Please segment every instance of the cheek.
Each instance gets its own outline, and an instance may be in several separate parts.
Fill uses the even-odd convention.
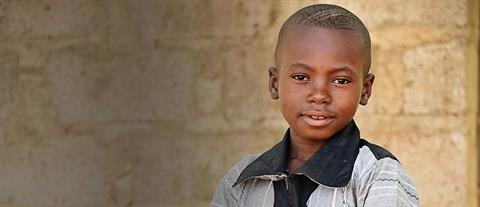
[[[281,106],[282,110],[286,111],[287,112],[293,112],[297,105],[298,107],[299,103],[301,100],[303,100],[301,94],[297,91],[290,89],[292,88],[286,89],[285,88],[279,90],[279,99]]]
[[[291,87],[287,81],[285,80],[284,75],[280,75],[278,82],[278,86],[279,100],[282,102],[287,99],[290,94]]]
[[[298,111],[297,109],[305,99],[302,87],[299,86],[295,84],[286,82],[284,82],[279,85],[279,99],[282,112],[285,115],[290,114],[294,114]]]
[[[356,111],[357,108],[359,104],[361,96],[361,91],[355,88],[351,90],[339,90],[332,92],[337,94],[332,96],[336,105],[339,106],[339,110],[346,112],[352,111]]]

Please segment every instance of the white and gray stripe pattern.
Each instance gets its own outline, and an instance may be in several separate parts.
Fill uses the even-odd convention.
[[[397,207],[415,207],[419,206],[419,201],[415,186],[401,165],[398,161],[388,157],[380,159],[376,158],[368,146],[361,147],[355,163],[351,179],[347,186],[343,187],[331,187],[320,184],[310,196],[307,202],[307,207],[378,207],[382,206]],[[233,167],[222,179],[218,186],[210,206],[217,207],[256,207],[260,206],[265,207],[272,207],[274,200],[273,180],[284,179],[275,175],[263,176],[249,179],[237,185],[233,186],[235,181],[246,166],[255,160],[259,156],[248,156]]]

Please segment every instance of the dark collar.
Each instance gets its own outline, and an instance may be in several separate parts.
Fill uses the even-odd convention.
[[[360,133],[353,119],[349,124],[326,141],[325,145],[322,147],[308,160],[299,168],[291,172],[294,174],[304,174],[311,179],[320,184],[332,187],[343,187],[347,185],[351,177],[355,161],[359,151],[359,147]],[[285,174],[290,144],[290,134],[288,129],[284,136],[283,140],[261,155],[244,169],[238,178],[234,185],[241,183],[244,181],[257,176]]]

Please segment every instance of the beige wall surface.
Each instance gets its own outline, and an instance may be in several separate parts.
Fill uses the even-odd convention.
[[[252,0],[41,0],[0,0],[0,206],[14,207],[173,206],[207,206],[217,182],[229,168],[246,154],[261,153],[279,141],[287,126],[279,111],[278,103],[270,99],[267,90],[267,68],[273,64],[273,52],[278,31],[283,21],[296,10],[313,3],[327,2],[342,5],[359,16],[370,30],[373,43],[373,71],[376,75],[373,97],[368,107],[360,107],[356,119],[364,137],[387,148],[397,156],[415,181],[424,207],[476,206],[476,102],[478,6],[473,0],[423,0],[305,1],[283,0],[260,1]]]

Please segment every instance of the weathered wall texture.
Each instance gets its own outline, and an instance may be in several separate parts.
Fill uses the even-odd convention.
[[[81,0],[74,1],[44,0],[38,1],[0,0],[0,206],[23,207],[64,206],[206,206],[218,181],[228,168],[246,154],[262,152],[278,141],[286,128],[275,101],[270,100],[267,90],[267,67],[273,64],[273,50],[280,24],[293,12],[306,5],[325,1],[169,0]],[[468,107],[477,103],[467,102],[469,61],[466,57],[472,27],[468,0],[353,1],[333,1],[357,13],[370,29],[373,41],[373,71],[377,76],[371,105],[361,108],[356,118],[364,136],[386,147],[396,154],[416,182],[423,206],[441,207],[466,206],[468,186],[469,160],[476,160],[468,150],[472,132]]]

